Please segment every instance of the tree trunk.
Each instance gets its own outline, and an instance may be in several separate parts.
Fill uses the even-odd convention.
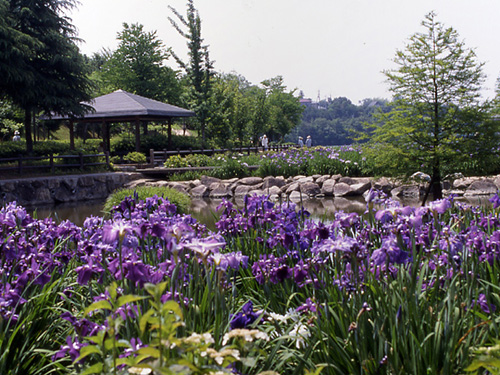
[[[25,130],[26,146],[26,150],[28,154],[31,154],[33,151],[32,127],[31,125],[32,119],[31,114],[31,110],[29,109],[25,109],[24,124]]]
[[[433,167],[433,171],[432,182],[431,191],[433,196],[433,200],[443,199],[441,177],[439,165]]]

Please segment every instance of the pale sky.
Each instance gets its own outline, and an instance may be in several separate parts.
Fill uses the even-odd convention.
[[[500,74],[500,21],[500,0],[197,0],[193,1],[202,18],[202,36],[209,49],[216,72],[236,72],[254,84],[281,74],[289,90],[296,89],[311,99],[346,96],[355,104],[365,98],[391,98],[383,71],[394,67],[392,60],[397,49],[403,49],[412,34],[425,31],[421,23],[427,13],[435,11],[439,22],[455,29],[467,47],[475,50],[479,62],[485,63],[484,72],[487,76],[484,86],[484,98],[493,98],[496,81]],[[168,7],[169,4],[182,14],[186,14],[186,0],[80,0],[80,4],[70,15],[79,35],[85,42],[80,45],[82,52],[88,55],[106,48],[114,50],[117,45],[117,33],[123,29],[122,22],[143,24],[146,31],[154,31],[167,47],[171,47],[181,57],[187,57],[186,42],[169,23],[168,16],[175,17]],[[170,66],[178,69],[172,57]]]

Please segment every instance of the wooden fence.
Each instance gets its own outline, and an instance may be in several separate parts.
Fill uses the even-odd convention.
[[[203,149],[195,150],[191,149],[183,150],[169,150],[156,151],[151,148],[149,154],[148,163],[151,168],[158,165],[162,165],[170,156],[177,155],[182,156],[180,155],[198,154],[213,155],[218,153],[233,152],[246,153],[249,155],[252,153],[258,153],[259,151],[263,151],[263,147],[235,147],[236,148],[213,149]],[[268,150],[277,151],[281,151],[297,146],[291,145],[273,145],[268,147]]]
[[[50,170],[51,173],[55,173],[55,168],[78,168],[82,170],[88,167],[105,165],[110,166],[109,151],[101,154],[84,154],[80,153],[77,155],[54,155],[35,157],[21,156],[10,158],[0,158],[0,171],[9,171],[16,172],[21,175],[24,172],[28,170]],[[99,162],[97,158],[104,158],[105,161]]]

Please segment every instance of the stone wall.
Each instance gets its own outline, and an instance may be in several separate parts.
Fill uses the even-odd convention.
[[[417,200],[423,197],[428,184],[422,181],[412,180],[404,182],[385,178],[376,179],[365,177],[356,178],[344,177],[337,175],[314,175],[312,176],[298,176],[287,178],[270,176],[263,178],[258,177],[236,178],[225,180],[204,176],[198,180],[175,182],[152,179],[139,179],[130,183],[127,187],[142,185],[170,187],[185,193],[194,198],[240,198],[248,194],[269,195],[273,198],[287,197],[293,201],[297,201],[309,198],[332,197],[345,197],[362,196],[372,188],[384,191],[387,195],[397,198],[413,199]],[[453,194],[466,197],[492,195],[500,188],[500,176],[488,177],[482,177],[458,178],[452,181],[444,181],[443,186],[445,195]]]
[[[139,173],[116,172],[110,173],[32,178],[13,180],[0,180],[0,202],[8,202],[15,201],[22,206],[37,205],[47,205],[66,202],[83,202],[89,200],[104,199],[116,189],[124,187],[131,188],[142,185],[170,187],[185,193],[194,198],[242,198],[247,194],[269,195],[273,198],[288,198],[293,201],[297,201],[309,198],[362,196],[372,188],[378,189],[393,197],[418,200],[424,195],[426,183],[411,181],[405,183],[385,178],[374,179],[370,178],[354,178],[331,175],[298,176],[287,178],[270,176],[263,178],[257,177],[237,178],[226,180],[205,176],[198,180],[178,182],[154,179],[146,179]],[[491,195],[497,192],[500,187],[500,176],[478,177],[460,178],[444,183],[444,194],[468,197],[473,197]]]
[[[47,205],[66,202],[74,202],[101,199],[105,199],[110,194],[117,189],[125,186],[132,181],[142,176],[137,173],[114,173],[103,173],[79,175],[55,176],[0,180],[0,196],[1,202],[10,202],[15,201],[19,204],[24,206],[37,205]]]

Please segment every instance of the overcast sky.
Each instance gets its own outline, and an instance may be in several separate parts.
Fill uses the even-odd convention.
[[[202,36],[209,49],[216,72],[236,72],[254,84],[279,75],[283,76],[287,88],[301,90],[308,98],[346,97],[356,104],[364,98],[391,98],[382,71],[394,67],[392,60],[397,49],[403,49],[412,34],[424,31],[421,23],[427,13],[435,11],[440,22],[455,29],[468,48],[475,49],[479,61],[485,63],[484,71],[488,77],[484,85],[484,97],[493,98],[495,83],[500,74],[500,21],[500,0],[194,0],[202,20]],[[80,5],[69,14],[80,36],[85,42],[80,45],[82,52],[88,55],[106,48],[115,50],[117,33],[123,29],[122,22],[143,24],[146,31],[156,31],[159,38],[182,57],[187,56],[186,42],[169,23],[168,17],[173,15],[168,5],[186,15],[186,0],[80,0]],[[172,58],[171,66],[177,68]]]

